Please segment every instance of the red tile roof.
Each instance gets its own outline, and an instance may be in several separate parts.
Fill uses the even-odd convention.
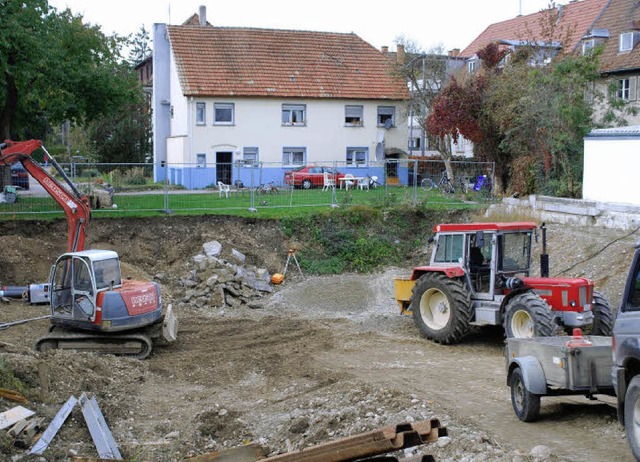
[[[176,59],[183,94],[187,96],[222,96],[300,98],[380,99],[397,100],[410,98],[405,81],[393,71],[394,64],[379,51],[354,34],[246,28],[204,27],[189,25],[168,26],[169,39]]]
[[[489,44],[501,40],[549,40],[544,31],[547,27],[549,10],[518,17],[491,25],[466,48],[462,51],[461,56],[469,58]],[[592,28],[594,23],[605,8],[610,0],[583,0],[570,3],[555,9],[557,11],[550,11],[556,16],[560,10],[560,17],[552,40],[562,42],[564,52],[570,52],[580,45],[581,38]],[[568,41],[565,39],[569,31]]]
[[[636,70],[640,68],[640,45],[636,45],[632,51],[628,52],[619,52],[619,37],[621,33],[626,32],[637,31],[640,29],[638,21],[640,20],[640,5],[637,0],[612,0],[609,6],[598,21],[596,23],[595,27],[599,29],[606,29],[609,33],[609,37],[606,41],[603,51],[599,59],[600,67],[600,71],[606,73],[610,72]]]

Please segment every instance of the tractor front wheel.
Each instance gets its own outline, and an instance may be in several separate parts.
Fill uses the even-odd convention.
[[[460,341],[468,332],[473,315],[469,293],[462,282],[458,279],[452,279],[441,273],[426,273],[417,280],[412,293],[410,308],[413,313],[414,322],[422,334],[429,339],[442,344],[451,344]]]
[[[549,305],[541,298],[532,292],[525,292],[513,297],[508,303],[505,310],[504,321],[504,325],[505,333],[508,338],[527,338],[547,336],[553,336],[557,329],[554,315]]]

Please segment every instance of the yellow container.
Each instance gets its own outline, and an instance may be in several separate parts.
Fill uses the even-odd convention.
[[[394,286],[395,298],[399,306],[401,314],[411,315],[412,313],[409,308],[412,292],[415,282],[408,277],[394,277]]]

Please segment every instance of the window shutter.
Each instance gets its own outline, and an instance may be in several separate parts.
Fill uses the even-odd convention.
[[[629,77],[629,100],[632,101],[636,101],[637,97],[637,77]]]

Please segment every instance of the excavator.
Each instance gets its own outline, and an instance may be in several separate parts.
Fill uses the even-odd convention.
[[[0,144],[0,165],[9,166],[19,161],[28,172],[64,210],[68,225],[67,252],[58,257],[52,268],[49,279],[51,327],[48,334],[37,340],[36,350],[70,349],[128,356],[143,359],[149,356],[155,343],[167,343],[176,340],[177,321],[169,304],[164,315],[159,285],[153,282],[122,279],[119,255],[114,251],[109,250],[83,249],[91,214],[89,199],[79,191],[63,169],[47,151],[40,140],[15,141],[7,140]],[[39,149],[44,152],[47,160],[65,182],[64,186],[32,157],[32,153]]]

